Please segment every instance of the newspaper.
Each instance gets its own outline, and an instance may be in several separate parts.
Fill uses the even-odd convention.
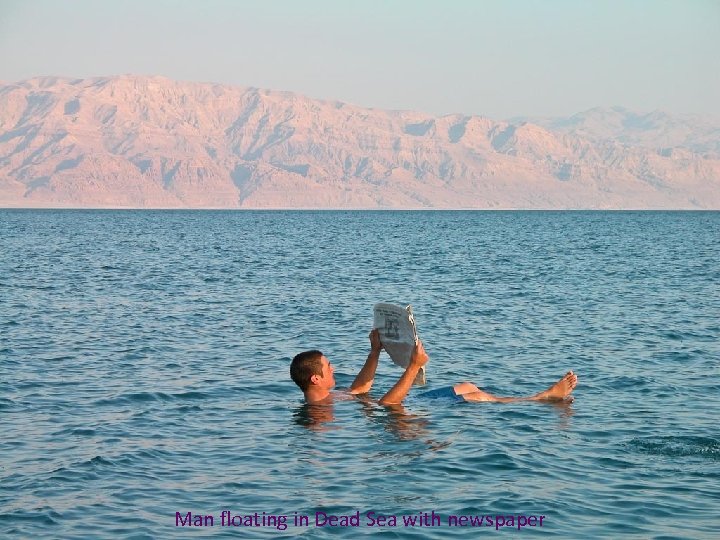
[[[376,303],[373,308],[374,316],[374,327],[379,330],[381,342],[385,350],[395,364],[403,368],[409,365],[413,350],[418,339],[417,329],[411,305],[404,308],[397,305],[386,303]],[[414,384],[425,384],[426,380],[424,365],[420,370]]]

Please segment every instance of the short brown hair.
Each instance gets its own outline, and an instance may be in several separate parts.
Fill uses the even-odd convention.
[[[310,350],[298,354],[293,359],[290,366],[290,375],[292,379],[300,388],[304,393],[310,385],[310,380],[313,375],[322,376],[322,366],[321,357],[324,355],[319,350]]]

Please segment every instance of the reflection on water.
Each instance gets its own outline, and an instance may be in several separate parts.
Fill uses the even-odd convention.
[[[293,418],[296,424],[314,431],[324,431],[331,428],[340,429],[340,426],[330,426],[324,425],[335,421],[334,410],[334,402],[326,403],[316,404],[305,403],[296,409],[293,414]]]
[[[354,401],[360,405],[357,409],[367,421],[380,426],[399,440],[405,440],[418,439],[428,435],[427,428],[429,424],[428,420],[415,414],[410,413],[403,405],[385,406],[380,405],[366,394],[353,396]],[[343,426],[336,422],[335,409],[335,400],[331,394],[330,399],[322,403],[304,403],[293,412],[293,419],[296,424],[314,431],[325,431],[331,429],[342,429]]]
[[[343,426],[344,417],[339,419],[335,413],[336,401],[343,403],[351,400],[360,407],[353,407],[351,414],[359,414],[366,423],[365,427],[378,426],[391,435],[398,441],[423,440],[430,450],[442,449],[450,445],[452,440],[438,441],[432,439],[431,425],[433,421],[442,423],[446,410],[443,406],[433,414],[431,409],[425,416],[414,413],[403,404],[383,406],[367,394],[351,396],[342,391],[336,391],[323,403],[303,403],[295,408],[292,414],[293,422],[297,425],[312,431],[320,432],[353,428],[357,427],[357,421]],[[565,401],[522,403],[521,406],[545,407],[557,414],[558,421],[554,427],[559,430],[570,429],[570,420],[574,414],[572,400]],[[460,415],[483,414],[479,407],[502,407],[508,405],[481,403],[462,403],[448,400],[449,404],[459,407]],[[429,404],[438,403],[435,399]]]
[[[558,415],[559,421],[556,427],[561,430],[568,430],[571,426],[570,420],[575,414],[573,407],[574,400],[562,401],[543,403],[539,403],[538,405],[551,407]]]

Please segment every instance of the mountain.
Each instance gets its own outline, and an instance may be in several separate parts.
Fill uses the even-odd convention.
[[[248,208],[701,208],[720,209],[720,165],[717,128],[684,120],[685,136],[675,127],[672,137],[662,138],[656,124],[628,123],[629,111],[591,112],[564,120],[498,122],[480,116],[454,115],[436,117],[418,112],[369,109],[335,101],[316,100],[292,93],[211,84],[178,82],[159,77],[122,76],[86,79],[43,77],[0,86],[0,207]]]
[[[569,117],[549,118],[540,118],[522,117],[513,119],[514,122],[531,122],[542,126],[554,132],[573,135],[595,140],[615,140],[626,145],[657,149],[668,149],[678,147],[683,147],[704,156],[716,159],[720,158],[720,118],[695,115],[671,115],[661,111],[655,111],[648,113],[637,113],[621,107],[602,108],[598,107]]]

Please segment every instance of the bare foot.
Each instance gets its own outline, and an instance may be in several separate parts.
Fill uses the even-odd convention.
[[[567,398],[577,385],[578,379],[576,375],[571,371],[570,371],[547,390],[539,393],[532,398],[534,400],[541,400],[554,401],[563,400]]]

